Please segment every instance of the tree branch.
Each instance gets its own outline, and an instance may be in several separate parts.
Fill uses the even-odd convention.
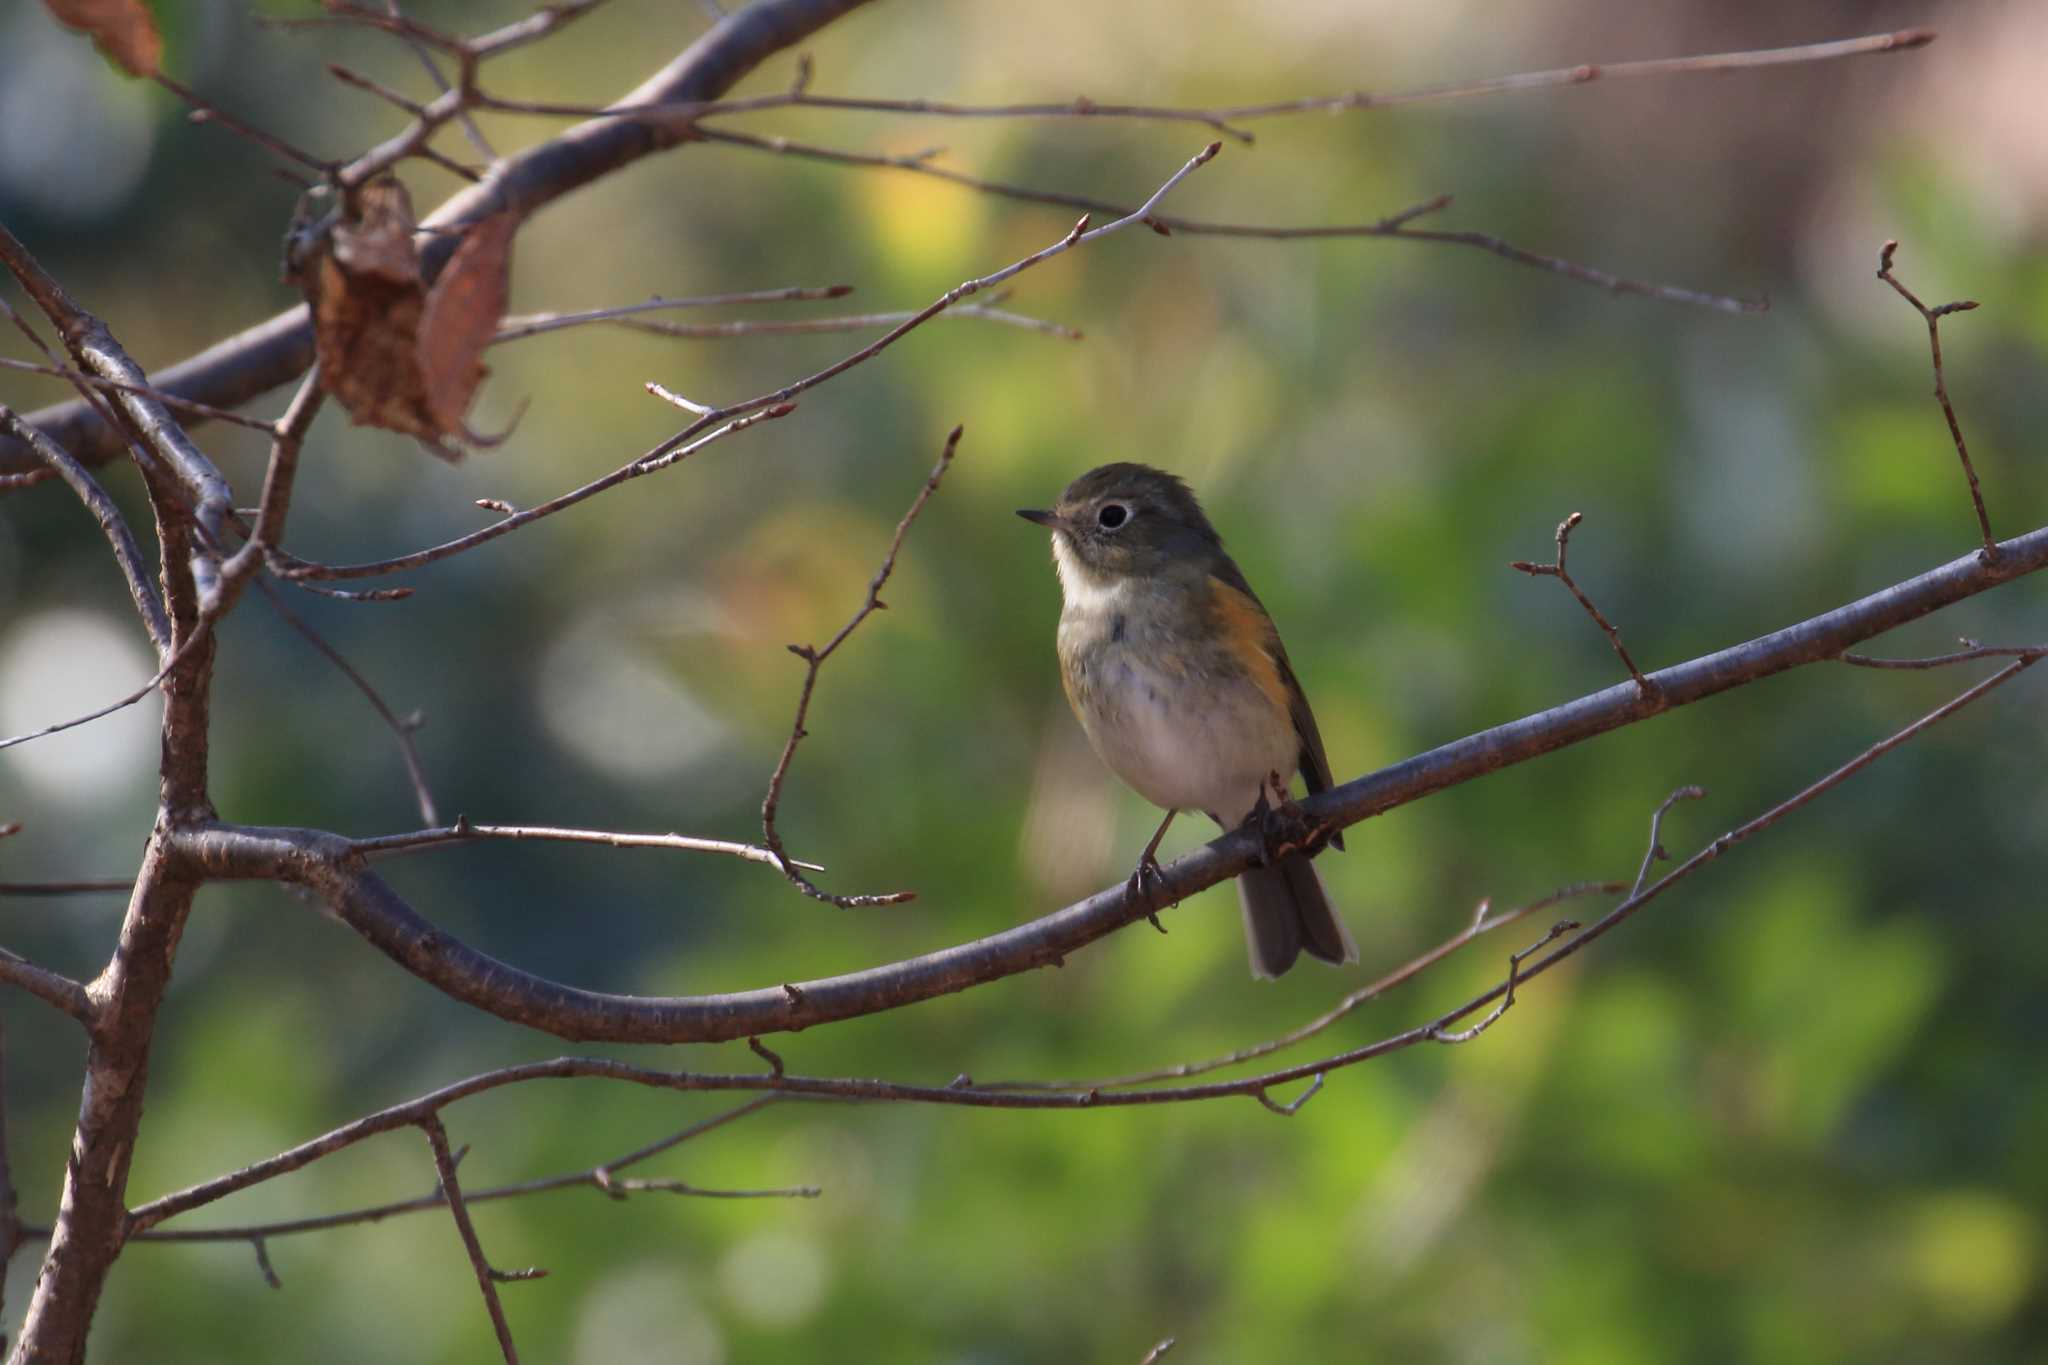
[[[1939,319],[1952,313],[1973,310],[1979,306],[1975,300],[1964,300],[1928,307],[1892,273],[1893,258],[1899,244],[1896,240],[1887,240],[1881,249],[1878,276],[1920,313],[1928,329],[1934,381],[1934,395],[1943,413],[1964,474],[1981,533],[1984,555],[1990,559],[1998,553],[1978,478],[1946,388],[1939,332]]]
[[[1604,634],[1641,694],[1648,699],[1655,689],[1636,664],[1624,645],[1618,632],[1571,576],[1567,568],[1568,543],[1571,533],[1583,520],[1582,513],[1574,512],[1557,525],[1554,535],[1556,554],[1553,564],[1545,565],[1524,561],[1512,561],[1508,567],[1533,577],[1552,576],[1560,581]]]
[[[445,1129],[437,1114],[428,1114],[416,1121],[429,1141],[439,1175],[440,1188],[464,1244],[495,1331],[500,1350],[507,1365],[518,1365],[518,1355],[495,1284],[503,1275],[488,1264],[461,1192],[454,1158],[451,1154]],[[530,1273],[519,1278],[535,1278]]]
[[[804,875],[787,855],[775,823],[783,786],[798,745],[807,733],[804,726],[821,666],[872,613],[885,607],[879,595],[894,570],[895,562],[913,523],[937,488],[952,462],[964,428],[956,425],[947,437],[938,461],[899,522],[882,562],[870,582],[863,602],[852,616],[822,648],[807,644],[787,647],[806,663],[806,670],[789,735],[767,785],[762,806],[763,841],[770,856],[788,880],[806,895],[844,909],[904,903],[915,898],[915,893],[907,891],[872,895],[842,895],[826,892]]]
[[[1308,241],[1344,238],[1389,238],[1466,246],[1611,292],[1706,308],[1732,315],[1768,312],[1768,299],[1746,299],[1633,279],[1564,258],[1537,253],[1489,234],[1472,231],[1409,228],[1414,219],[1450,206],[1453,197],[1445,193],[1372,223],[1304,226],[1240,224],[1154,213],[1150,222],[1174,234],[1278,241]],[[1128,208],[1107,200],[992,181],[931,164],[940,148],[906,156],[858,153],[801,142],[781,136],[764,136],[727,129],[702,127],[696,133],[704,141],[855,167],[899,170],[934,178],[995,197],[1100,213],[1124,214]]]
[[[997,286],[1028,269],[1078,246],[1150,220],[1157,204],[1186,177],[1213,158],[1221,144],[1211,144],[1182,165],[1139,208],[1110,223],[1091,229],[1086,215],[1059,240],[992,273],[957,285],[865,346],[814,373],[768,393],[720,407],[712,407],[672,393],[658,385],[648,385],[651,392],[696,415],[696,421],[639,458],[604,477],[466,535],[417,552],[368,563],[326,566],[295,560],[290,572],[304,578],[343,579],[382,575],[423,566],[476,547],[627,481],[668,467],[711,442],[761,420],[787,415],[795,397],[880,354],[905,336],[964,299]]]
[[[5,948],[0,948],[0,985],[12,986],[60,1010],[90,1030],[95,1022],[95,1014],[91,1000],[83,984],[61,974],[39,967]]]
[[[96,521],[108,541],[159,660],[164,659],[171,649],[171,631],[169,621],[134,536],[113,500],[84,467],[5,404],[0,404],[0,426],[28,444],[45,466],[70,487]]]
[[[698,997],[629,997],[579,990],[525,972],[467,947],[420,916],[339,836],[313,830],[246,827],[215,822],[178,832],[179,848],[198,874],[221,879],[281,879],[309,888],[348,926],[400,965],[450,996],[504,1019],[572,1040],[661,1043],[729,1040],[789,1030],[899,1007],[1063,960],[1067,953],[1242,871],[1263,855],[1257,832],[1235,831],[1170,864],[1135,897],[1123,883],[1028,924],[910,960],[816,981]],[[2048,527],[2004,543],[1998,559],[1987,564],[1975,553],[1791,627],[1648,675],[1656,688],[1649,698],[1628,682],[1440,747],[1302,802],[1307,816],[1339,829],[1469,780],[1801,665],[1833,659],[1848,647],[1970,596],[2048,565]]]
[[[455,247],[461,229],[503,210],[530,213],[639,159],[684,144],[687,135],[626,118],[595,118],[497,164],[483,183],[458,192],[424,220],[423,227],[443,229],[421,247],[423,277],[433,281]],[[867,0],[762,0],[728,16],[621,101],[640,104],[715,98],[767,59],[863,4]],[[233,407],[301,375],[313,363],[313,339],[306,308],[299,305],[158,373],[154,387],[219,407]],[[73,402],[32,413],[28,419],[89,466],[104,462],[120,450],[120,438],[81,403]],[[559,12],[590,7],[557,5],[470,44],[482,55],[494,55],[545,33],[535,26]],[[33,459],[18,442],[0,439],[0,472],[30,469]]]
[[[552,827],[477,825],[458,815],[455,825],[351,841],[354,852],[372,857],[480,841],[544,841],[594,844],[618,848],[647,848],[721,854],[775,867],[782,865],[776,854],[764,847],[729,841],[676,834],[638,834],[599,830]],[[792,861],[794,866],[810,871],[823,871],[819,865]]]

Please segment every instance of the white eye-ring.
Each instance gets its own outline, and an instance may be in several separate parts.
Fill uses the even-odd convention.
[[[1099,511],[1097,517],[1098,524],[1105,530],[1114,530],[1126,523],[1129,515],[1128,509],[1123,504],[1111,502],[1104,505]]]

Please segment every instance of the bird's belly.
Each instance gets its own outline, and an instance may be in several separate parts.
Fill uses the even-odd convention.
[[[1289,717],[1246,675],[1165,670],[1143,661],[1134,650],[1113,647],[1093,649],[1070,696],[1097,753],[1120,778],[1154,804],[1170,809],[1204,811],[1231,825],[1251,812],[1270,773],[1287,782],[1296,769],[1300,744]]]

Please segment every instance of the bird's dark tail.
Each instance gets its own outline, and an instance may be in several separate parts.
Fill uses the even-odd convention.
[[[1248,869],[1237,878],[1252,974],[1257,979],[1273,979],[1288,971],[1302,951],[1331,964],[1346,964],[1358,961],[1358,949],[1343,921],[1335,912],[1311,860],[1294,853],[1279,859],[1275,865]]]

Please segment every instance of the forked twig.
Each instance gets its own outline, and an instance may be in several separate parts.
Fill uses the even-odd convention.
[[[1649,841],[1636,879],[1629,892],[1630,896],[1640,895],[1647,883],[1651,872],[1658,861],[1669,861],[1669,855],[1661,842],[1661,831],[1663,820],[1672,807],[1679,801],[1703,799],[1707,794],[1704,788],[1697,785],[1687,785],[1676,789],[1665,798],[1652,815]]]
[[[1945,315],[1976,309],[1979,305],[1975,300],[1959,300],[1930,308],[1892,274],[1893,259],[1899,244],[1896,240],[1887,240],[1881,249],[1878,276],[1920,313],[1927,325],[1934,378],[1934,395],[1942,410],[1964,473],[1983,541],[1982,558],[1987,563],[1995,562],[1999,552],[1990,524],[1978,477],[1968,452],[1965,440],[1946,389],[1938,322]]]
[[[1521,962],[1563,936],[1581,928],[1580,922],[1567,920],[1554,924],[1543,939],[1511,955],[1509,972],[1500,998],[1491,1011],[1474,1024],[1461,1030],[1450,1031],[1440,1024],[1431,1028],[1428,1035],[1437,1042],[1453,1045],[1469,1042],[1491,1027],[1513,1006]]]
[[[786,853],[775,821],[786,777],[799,742],[808,735],[804,726],[820,669],[824,663],[868,616],[887,605],[879,598],[911,526],[943,478],[952,461],[964,428],[956,426],[948,435],[937,463],[900,521],[886,553],[867,590],[866,597],[854,614],[822,648],[806,644],[787,647],[807,664],[791,730],[769,782],[762,806],[763,842],[789,880],[808,896],[844,908],[898,904],[915,898],[915,892],[905,891],[872,895],[843,896],[824,891],[803,874]]]
[[[1638,667],[1623,644],[1618,631],[1604,616],[1570,575],[1566,566],[1569,536],[1584,518],[1582,513],[1574,512],[1558,525],[1554,536],[1557,549],[1555,561],[1548,565],[1513,560],[1508,567],[1532,576],[1550,576],[1558,578],[1607,637],[1611,646],[1633,679],[1642,698],[1648,700],[1656,696],[1657,687]]]

